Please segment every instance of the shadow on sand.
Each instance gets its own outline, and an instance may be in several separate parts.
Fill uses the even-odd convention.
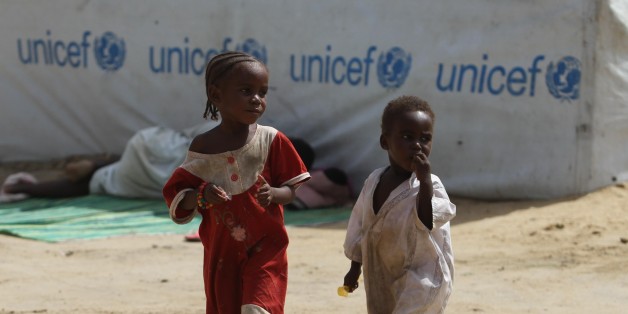
[[[490,218],[506,215],[512,212],[534,208],[549,206],[557,203],[573,201],[585,196],[583,195],[578,195],[563,198],[548,200],[485,200],[451,196],[451,201],[457,206],[457,215],[451,223],[453,226],[480,220]],[[348,221],[342,221],[319,225],[315,228],[326,229],[346,229]]]

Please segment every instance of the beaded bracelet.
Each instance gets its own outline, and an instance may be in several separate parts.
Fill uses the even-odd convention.
[[[200,209],[208,209],[212,207],[214,206],[204,198],[204,193],[205,189],[208,184],[207,182],[203,182],[199,187],[199,191],[197,193],[197,204]]]

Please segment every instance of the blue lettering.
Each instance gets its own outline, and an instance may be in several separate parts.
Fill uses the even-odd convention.
[[[367,54],[364,60],[365,66],[364,83],[365,87],[368,83],[368,79],[369,75],[370,64],[374,62],[374,60],[371,56],[372,53],[376,51],[376,46],[372,46],[368,48]]]
[[[359,84],[361,80],[362,65],[362,61],[355,57],[351,59],[350,60],[347,66],[347,79],[350,84],[355,86]]]
[[[33,42],[33,49],[35,53],[34,56],[34,63],[37,64],[38,62],[38,58],[39,52],[38,47],[42,48],[41,49],[41,53],[44,58],[44,63],[48,63],[46,59],[47,54],[45,50],[46,49],[45,42],[44,40],[36,40],[34,41]]]
[[[482,93],[484,89],[484,84],[486,75],[487,65],[485,64],[483,64],[481,68],[480,78],[478,90],[478,93]],[[488,60],[488,56],[487,54],[483,54],[483,58],[481,58],[485,61]]]
[[[346,63],[343,57],[338,57],[333,61],[332,68],[332,78],[334,82],[335,83],[339,85],[344,81],[344,74],[342,74],[340,79],[339,80],[336,76],[336,66],[338,62],[341,62],[343,66],[344,67]]]
[[[229,45],[233,40],[229,37],[225,38],[222,43],[222,50],[214,49],[203,50],[202,48],[191,46],[189,38],[185,36],[182,46],[160,47],[150,46],[148,51],[149,61],[149,69],[154,73],[166,73],[193,74],[199,76],[204,74],[206,64],[215,56],[221,52],[229,50]]]
[[[184,53],[183,68],[184,73],[188,74],[189,72],[189,48],[187,45],[187,44],[189,41],[188,37],[184,37],[184,42],[186,45],[184,49]],[[181,69],[180,72],[181,74]]]
[[[59,51],[59,47],[61,47],[61,51],[65,51],[65,46],[63,42],[59,41],[57,41],[54,46],[54,50],[55,60],[59,66],[63,67],[66,64],[68,57],[66,54],[65,57],[61,59],[59,59],[60,54]]]
[[[533,61],[531,67],[527,70],[529,71],[531,75],[530,84],[530,96],[533,97],[534,95],[536,78],[536,74],[541,72],[541,71],[538,67],[538,62],[539,62],[544,59],[544,55],[537,55]]]
[[[501,93],[504,88],[504,84],[500,84],[499,88],[495,89],[492,84],[493,82],[493,75],[498,71],[503,75],[501,76],[505,76],[506,71],[505,70],[502,66],[497,66],[490,70],[489,75],[487,81],[487,85],[489,92],[493,94],[493,95],[497,95]]]
[[[466,72],[471,71],[472,73],[471,85],[470,90],[472,93],[475,92],[475,88],[477,77],[477,67],[474,65],[460,65],[460,73],[458,81],[457,91],[461,91]]]
[[[295,76],[294,69],[295,71],[295,57],[296,56],[292,55],[290,57],[290,76],[292,80],[296,82],[303,81],[304,66],[305,66],[304,62],[305,56],[302,56],[301,59],[301,77]]]
[[[527,79],[526,78],[526,73],[524,69],[520,67],[515,67],[509,72],[507,79],[507,86],[508,90],[511,94],[515,96],[519,96],[525,92],[525,86],[521,86],[517,89],[512,85],[518,84],[522,85],[526,83]]]
[[[451,64],[448,78],[445,74],[446,68],[444,63],[439,63],[435,83],[438,90],[442,92],[465,92],[482,94],[486,90],[493,95],[501,95],[504,91],[513,96],[522,96],[529,88],[529,96],[533,97],[535,93],[536,75],[542,72],[539,63],[546,58],[542,55],[537,55],[533,60],[529,68],[518,66],[508,69],[501,65],[491,65],[487,63],[488,59],[488,54],[482,54],[482,60],[484,61],[481,65],[471,64]]]
[[[68,63],[75,68],[80,66],[80,49],[79,45],[75,42],[70,42],[67,47],[67,49]]]
[[[163,46],[160,50],[161,53],[159,54],[160,58],[159,67],[156,67],[155,64],[154,51],[154,47],[153,46],[149,47],[149,69],[155,73],[160,73],[164,72],[164,49]]]
[[[454,79],[455,81],[456,73],[456,65],[452,65],[451,77],[450,75],[449,83],[445,86],[442,85],[442,77],[444,65],[441,62],[438,66],[438,73],[436,81],[436,85],[437,89],[443,92],[449,91],[453,91]]]
[[[325,59],[325,77],[324,81],[327,82],[329,82],[329,74],[330,68],[329,70],[331,56],[330,58],[329,52],[331,51],[331,45],[327,45],[326,49],[328,53],[326,54]]]
[[[332,56],[332,45],[326,45],[324,55],[313,54],[313,55],[290,56],[290,78],[295,82],[303,82],[332,83],[338,85],[344,84],[346,82],[353,86],[359,85],[363,82],[364,86],[368,85],[370,68],[374,63],[373,55],[378,48],[375,46],[371,46],[367,49],[365,57],[354,57],[346,58],[340,55]]]
[[[50,30],[47,30],[46,34],[48,38],[46,42],[47,43],[47,47],[46,52],[47,50],[46,57],[46,64],[52,64],[53,60],[52,52],[52,44],[50,38],[51,33]]]
[[[28,52],[28,56],[26,57],[24,56],[23,51],[22,40],[18,38],[17,42],[18,52],[18,56],[20,60],[23,64],[27,64],[32,63],[33,58],[31,49],[30,40],[26,40],[26,45]]]
[[[86,68],[88,65],[88,49],[90,45],[89,41],[90,31],[85,31],[82,35],[82,39],[80,44],[74,41],[65,42],[60,40],[53,40],[51,37],[51,30],[46,30],[46,39],[25,39],[27,40],[17,39],[18,59],[24,64],[39,64],[40,62],[47,65],[55,65],[63,68],[68,63],[73,67],[82,67]]]
[[[223,41],[223,48],[222,52],[226,52],[230,50],[228,47],[228,44],[232,42],[232,38],[228,37],[226,37]]]
[[[192,51],[191,56],[190,65],[194,74],[199,75],[201,75],[204,71],[205,59],[204,61],[203,55],[204,55],[202,50],[198,48],[196,48]],[[197,56],[201,58],[202,62],[198,68],[196,67],[197,63],[196,64]]]
[[[87,67],[87,55],[88,57],[87,49],[89,46],[89,42],[88,44],[87,37],[92,33],[88,31],[85,31],[83,34],[83,40],[81,45],[83,48],[83,66],[86,67]]]
[[[177,58],[178,64],[178,72],[182,74],[182,53],[180,48],[176,47],[172,47],[168,49],[167,58],[167,72],[172,72],[172,69],[173,59],[176,55]]]
[[[308,81],[312,81],[313,66],[316,61],[318,64],[318,68],[319,76],[318,80],[319,82],[323,82],[323,61],[321,57],[319,56],[309,56],[308,61]]]

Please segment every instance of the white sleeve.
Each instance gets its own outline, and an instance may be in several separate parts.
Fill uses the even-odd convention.
[[[432,211],[434,226],[434,228],[439,228],[445,224],[453,219],[456,215],[456,206],[450,200],[444,186],[440,180],[437,176],[432,174],[432,181],[434,194],[432,198]]]
[[[353,208],[348,224],[344,246],[344,252],[346,257],[353,261],[362,263],[361,241],[363,236],[362,232],[362,228],[364,216],[364,211],[369,209],[366,208],[365,191],[367,183],[365,182],[364,186]]]

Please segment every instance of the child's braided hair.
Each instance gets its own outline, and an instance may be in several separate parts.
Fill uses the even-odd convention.
[[[213,85],[217,85],[220,80],[231,70],[238,64],[244,62],[257,62],[265,66],[264,63],[249,54],[241,52],[229,51],[217,55],[211,59],[207,65],[205,75],[205,79],[206,93],[208,98],[203,116],[206,120],[209,114],[212,120],[218,120],[218,108],[211,102],[209,92],[209,86]]]

